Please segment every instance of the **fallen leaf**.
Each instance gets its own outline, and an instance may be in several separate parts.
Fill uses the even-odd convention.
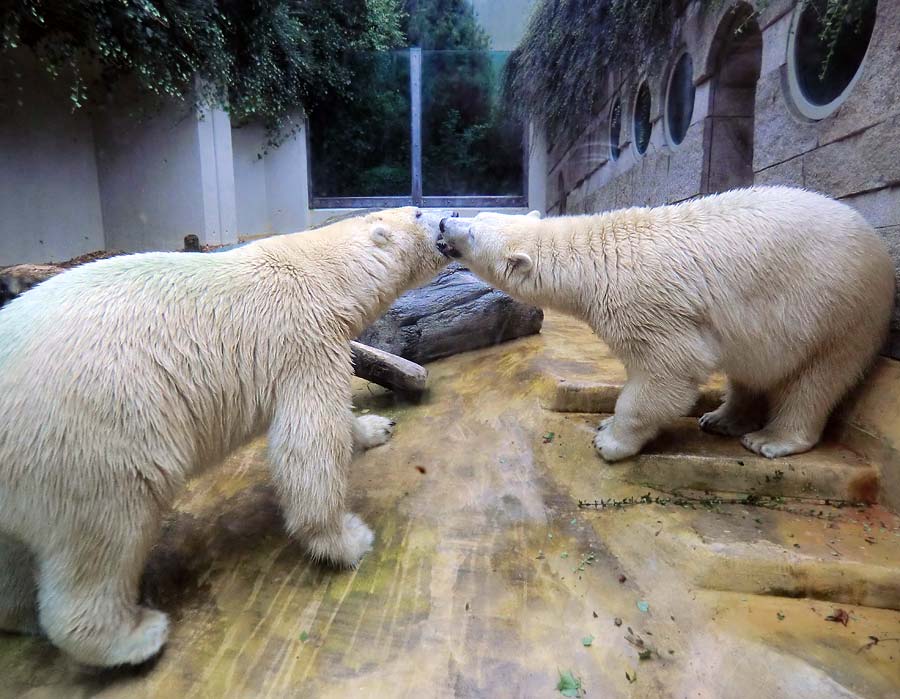
[[[843,608],[839,608],[834,610],[833,614],[826,617],[825,616],[825,620],[834,622],[838,622],[842,624],[846,627],[850,619],[849,614]]]
[[[547,433],[543,435],[543,443],[547,444],[552,442],[555,436],[555,432],[547,432]]]
[[[618,581],[620,584],[624,584],[625,583],[627,579],[625,575],[619,575],[618,580]]]
[[[308,631],[304,631],[300,633],[299,638],[300,641],[303,642],[307,641],[309,637]]]
[[[563,552],[560,554],[561,558],[565,559],[568,558],[568,554],[567,552]]]
[[[427,473],[426,469],[424,467],[420,466],[416,466],[416,470],[423,475]]]
[[[652,655],[652,651],[649,649],[645,649],[640,651],[638,656],[641,661],[647,660],[651,659]]]
[[[584,637],[581,639],[582,644],[586,647],[590,647],[591,646],[594,639],[593,635],[589,635]]]
[[[779,621],[783,620],[785,617],[785,615],[780,611],[778,611],[776,615]]]
[[[599,615],[595,612],[597,611],[593,611],[593,617],[595,618],[599,618]]]
[[[636,671],[630,674],[626,669],[625,674],[626,678],[630,684],[636,682],[637,676]]]
[[[575,677],[570,670],[565,672],[559,672],[559,681],[557,685],[557,689],[563,696],[570,697],[577,697],[581,696],[582,683],[580,678]]]
[[[649,606],[648,602],[642,600],[637,602],[637,607],[640,611],[645,613],[649,611]]]

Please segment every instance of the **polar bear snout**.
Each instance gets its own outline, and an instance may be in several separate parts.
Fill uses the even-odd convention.
[[[446,256],[458,260],[469,249],[472,238],[471,229],[471,219],[460,219],[455,211],[452,216],[441,219],[439,226],[440,232],[436,243],[439,251]]]

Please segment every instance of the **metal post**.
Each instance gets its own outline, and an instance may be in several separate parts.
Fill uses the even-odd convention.
[[[411,102],[411,157],[412,185],[412,205],[421,206],[423,201],[422,174],[422,98],[421,85],[422,53],[421,48],[410,48],[410,80]]]

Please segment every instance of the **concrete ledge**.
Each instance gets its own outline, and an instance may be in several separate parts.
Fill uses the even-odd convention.
[[[695,419],[686,418],[678,421],[648,445],[641,454],[633,458],[606,466],[626,481],[669,492],[686,490],[727,494],[754,495],[860,503],[875,503],[879,493],[879,470],[863,457],[837,443],[826,441],[808,453],[771,460],[756,455],[743,448],[738,439],[707,434],[699,430]],[[595,430],[597,417],[585,415],[582,429],[586,432]]]
[[[550,379],[549,388],[542,401],[542,406],[547,409],[559,412],[610,413],[614,412],[616,402],[623,386],[621,382],[584,381],[575,379]],[[717,384],[702,386],[699,399],[689,415],[697,417],[718,407],[722,401],[722,388]]]

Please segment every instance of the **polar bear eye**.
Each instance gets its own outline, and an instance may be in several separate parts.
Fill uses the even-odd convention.
[[[415,213],[415,217],[418,219],[419,218],[423,215],[421,210],[420,209],[416,209]]]

